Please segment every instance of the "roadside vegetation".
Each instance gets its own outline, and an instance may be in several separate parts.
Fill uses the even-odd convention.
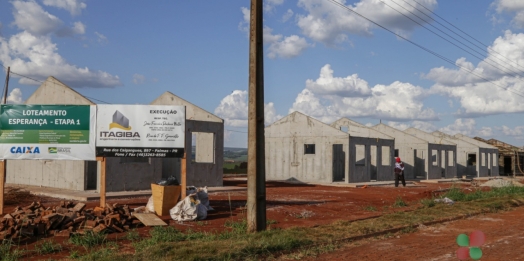
[[[515,187],[493,188],[489,191],[475,190],[468,191],[453,186],[449,191],[439,197],[452,199],[454,204],[444,203],[436,203],[432,197],[415,202],[406,202],[401,198],[397,198],[391,209],[399,210],[408,205],[417,207],[410,211],[384,212],[376,218],[354,221],[340,221],[327,225],[312,227],[298,227],[286,229],[280,229],[270,226],[277,221],[268,221],[268,231],[246,234],[246,220],[225,222],[226,231],[220,232],[201,232],[189,230],[182,232],[173,227],[156,227],[151,229],[148,237],[140,237],[136,231],[130,231],[122,240],[130,241],[134,251],[120,251],[118,242],[106,240],[105,236],[87,235],[85,239],[73,237],[68,244],[81,247],[79,252],[72,251],[69,258],[77,260],[108,260],[112,261],[151,260],[247,260],[270,259],[281,257],[296,259],[316,256],[320,254],[336,250],[344,243],[370,237],[386,236],[398,233],[414,233],[419,225],[456,219],[482,213],[490,213],[507,210],[524,204],[524,187]],[[5,241],[0,246],[0,260],[15,260],[31,254],[10,242]],[[54,253],[63,249],[51,243],[43,243],[37,250],[37,254]],[[376,207],[368,206],[366,210],[381,212]]]

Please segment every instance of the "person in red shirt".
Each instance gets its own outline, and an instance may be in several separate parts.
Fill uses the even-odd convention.
[[[400,158],[401,157],[396,157],[396,161],[394,170],[395,176],[395,187],[398,187],[399,183],[399,180],[401,180],[404,187],[406,186],[406,184],[404,176],[404,165]]]

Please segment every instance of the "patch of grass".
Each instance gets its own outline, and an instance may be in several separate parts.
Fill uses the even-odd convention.
[[[294,260],[299,260],[304,258],[313,257],[318,257],[319,255],[335,251],[336,250],[340,247],[340,244],[330,243],[326,243],[328,244],[316,245],[312,247],[301,247],[299,250],[294,253],[288,254],[283,256],[282,259],[287,260],[291,259]]]
[[[414,226],[410,226],[406,227],[402,229],[401,230],[400,232],[404,234],[413,233],[417,231],[417,228]]]
[[[0,242],[0,257],[2,257],[8,255],[12,246],[12,244],[11,240],[4,240]]]
[[[404,207],[408,206],[406,202],[400,197],[397,197],[393,205],[393,207]]]
[[[86,261],[103,261],[107,260],[108,261],[112,261],[114,256],[116,252],[112,249],[108,248],[103,248],[93,251],[91,251],[87,254],[83,256],[80,257],[79,260]]]
[[[430,208],[435,206],[436,204],[435,200],[434,199],[430,199],[426,198],[420,201],[422,205],[426,208]]]
[[[74,245],[81,246],[88,250],[93,247],[105,243],[107,235],[103,233],[98,233],[91,231],[87,231],[84,235],[78,234],[73,234],[69,240],[70,243]]]
[[[16,261],[23,257],[26,253],[26,251],[22,249],[16,248],[12,251],[12,246],[14,246],[14,244],[12,240],[4,240],[0,241],[0,261]]]
[[[80,257],[80,253],[79,255],[78,251],[74,250],[70,252],[69,258],[74,259],[76,259]]]
[[[12,240],[4,240],[0,241],[0,261],[17,261],[19,260],[25,255],[26,251],[21,249],[17,248],[13,250],[11,249],[14,244],[13,244]]]
[[[35,251],[40,255],[50,254],[53,253],[62,251],[62,246],[59,244],[54,244],[53,242],[46,240],[45,241],[39,244],[35,245]]]
[[[266,225],[278,224],[276,223],[278,223],[277,220],[268,219],[267,221],[266,219]]]
[[[237,234],[241,233],[245,233],[247,230],[247,220],[245,219],[240,220],[242,221],[235,221],[227,220],[224,225],[225,227],[230,228],[231,228],[233,233]]]
[[[363,210],[367,211],[371,211],[372,212],[377,211],[376,207],[372,206],[367,206],[363,208],[365,209]]]
[[[125,239],[126,239],[133,242],[136,241],[138,241],[140,238],[140,236],[137,230],[135,229],[128,231],[125,237]]]

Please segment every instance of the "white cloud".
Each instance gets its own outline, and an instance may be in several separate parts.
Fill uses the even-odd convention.
[[[306,114],[326,122],[337,119],[341,117],[369,117],[378,119],[399,121],[418,120],[434,120],[438,119],[437,115],[432,109],[424,108],[422,100],[427,96],[427,91],[420,87],[408,83],[396,82],[389,85],[376,85],[373,87],[369,87],[367,82],[354,75],[343,78],[334,77],[329,65],[325,65],[321,70],[321,74],[317,80],[306,80],[306,88],[302,92],[298,94],[292,107],[288,112],[299,111]]]
[[[292,58],[300,55],[303,51],[309,47],[309,45],[305,39],[296,35],[292,35],[284,38],[282,41],[276,41],[271,43],[268,49],[268,54],[267,54],[270,59],[274,59],[278,57],[285,58]]]
[[[43,4],[47,6],[53,6],[55,7],[64,9],[70,12],[71,15],[79,15],[82,11],[83,8],[84,10],[87,6],[83,1],[79,0],[43,0]]]
[[[283,16],[282,19],[283,22],[287,22],[292,16],[293,18],[294,12],[290,9],[289,8]]]
[[[511,128],[504,125],[502,127],[498,128],[504,135],[511,136],[524,136],[524,126],[517,126],[512,129]]]
[[[496,39],[493,44],[488,50],[489,54],[487,58],[476,66],[462,58],[457,60],[457,64],[474,71],[489,81],[479,78],[462,69],[451,69],[442,67],[432,69],[428,74],[423,76],[436,82],[431,88],[432,93],[446,96],[460,103],[461,107],[458,111],[458,114],[463,117],[470,117],[506,113],[524,112],[524,83],[522,83],[521,77],[509,71],[502,72],[493,68],[488,62],[496,61],[503,64],[507,67],[514,66],[511,70],[522,70],[524,67],[517,65],[518,64],[524,65],[524,34],[514,34],[507,30],[504,35]]]
[[[264,11],[269,12],[273,10],[275,6],[282,5],[284,1],[285,0],[265,0],[263,6]]]
[[[56,35],[60,37],[71,36],[79,34],[85,34],[85,30],[86,26],[83,23],[79,22],[75,22],[73,26],[74,27],[68,28],[70,27],[64,27],[57,31],[56,30]]]
[[[493,3],[496,5],[496,9],[498,13],[502,13],[505,12],[515,14],[514,18],[513,18],[512,22],[516,27],[523,28],[524,26],[524,2],[520,0],[497,0]]]
[[[29,77],[43,80],[51,75],[57,78],[72,87],[113,87],[122,85],[118,76],[114,76],[106,72],[90,70],[88,67],[81,68],[70,64],[57,52],[56,44],[52,43],[50,36],[36,36],[26,31],[14,35],[7,41],[0,37],[0,61],[6,64],[10,64],[12,68],[16,68],[16,72]],[[34,85],[39,83],[21,77],[20,83]]]
[[[247,33],[247,37],[249,37],[250,16],[250,9],[245,7],[241,7],[241,11],[243,16],[243,20],[239,23],[238,28],[239,30]]]
[[[22,104],[23,102],[22,97],[22,93],[20,89],[18,88],[14,88],[8,95],[6,100],[8,104]],[[1,101],[3,102],[4,95],[3,97],[2,95],[2,99]]]
[[[14,9],[13,13],[15,20],[13,23],[20,29],[36,35],[45,35],[55,31],[59,29],[63,24],[61,20],[55,16],[50,14],[44,10],[39,4],[32,0],[30,1],[23,1],[17,0],[12,2]]]
[[[100,43],[106,43],[107,41],[107,37],[104,35],[98,32],[95,32],[96,37],[97,36],[99,44]]]
[[[224,119],[227,126],[238,127],[246,127],[248,123],[248,91],[240,90],[235,90],[230,94],[223,98],[217,108],[215,108],[214,113],[218,116]],[[268,125],[278,119],[282,118],[282,116],[276,114],[276,111],[272,102],[264,104],[265,124]]]
[[[145,81],[145,76],[140,74],[134,74],[133,77],[133,83],[136,84],[143,84]]]
[[[269,27],[264,26],[263,31],[263,38],[265,46],[268,50],[267,55],[270,59],[283,58],[292,58],[298,56],[310,46],[310,45],[305,38],[294,35],[289,36],[285,37],[280,34],[273,34],[272,31],[274,30]],[[241,10],[243,14],[243,21],[239,25],[239,30],[243,31],[247,33],[247,37],[249,37],[250,14],[250,10],[248,8],[242,7]]]
[[[343,97],[363,97],[371,95],[371,90],[368,86],[368,83],[364,80],[360,79],[357,74],[354,74],[345,78],[339,78],[333,76],[333,71],[330,66],[331,65],[327,64],[320,69],[320,75],[318,79],[313,81],[309,79],[306,82],[306,88],[319,95],[337,95]]]
[[[375,25],[340,6],[336,5],[329,1],[321,0],[299,0],[298,5],[305,10],[307,14],[298,16],[298,25],[301,29],[303,34],[315,40],[326,44],[331,45],[343,42],[348,39],[348,34],[355,34],[368,36],[372,36],[372,30],[376,28]],[[353,5],[347,5],[345,0],[340,0],[339,2],[347,7],[377,23],[383,25],[401,35],[406,36],[414,29],[418,26],[398,12],[387,6],[380,1],[374,0],[363,0]],[[384,2],[406,15],[411,15],[407,10],[414,12],[415,8],[402,1],[384,0]],[[432,10],[437,6],[437,0],[419,0],[418,2]],[[419,5],[414,1],[410,1],[413,6]],[[402,7],[397,6],[398,2]]]
[[[464,119],[456,119],[454,123],[439,129],[439,131],[443,132],[450,135],[454,135],[459,133],[469,137],[476,136],[487,137],[493,135],[493,129],[490,127],[483,127],[478,130],[477,131],[475,119]]]

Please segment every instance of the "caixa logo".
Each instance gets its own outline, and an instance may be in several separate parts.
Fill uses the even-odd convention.
[[[40,151],[39,147],[12,147],[10,150],[11,153],[16,154],[25,154],[23,153],[32,154],[39,154],[40,152]]]

